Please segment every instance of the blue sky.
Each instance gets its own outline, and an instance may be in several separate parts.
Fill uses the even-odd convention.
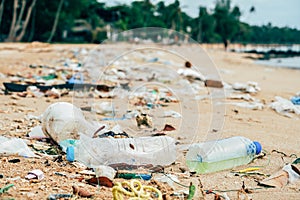
[[[281,27],[288,26],[292,28],[296,28],[300,30],[300,0],[231,0],[232,5],[238,5],[242,13],[241,20],[248,23],[252,25],[263,25],[271,22],[273,26],[277,26]],[[181,4],[183,10],[189,14],[190,16],[195,17],[198,15],[198,9],[200,5],[205,7],[213,9],[215,0],[180,0]],[[128,3],[133,2],[130,0],[99,0],[99,2],[106,2],[107,5],[114,5],[118,3]],[[256,11],[253,13],[249,13],[250,6],[254,6]],[[165,0],[165,3],[168,4],[174,2],[174,0]],[[151,0],[151,2],[156,3],[161,0]]]

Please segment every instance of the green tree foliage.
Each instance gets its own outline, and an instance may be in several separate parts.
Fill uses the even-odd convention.
[[[52,42],[101,42],[107,35],[106,31],[120,32],[121,31],[144,27],[161,27],[175,30],[184,34],[189,34],[195,40],[202,43],[218,43],[222,42],[225,46],[228,42],[235,43],[285,43],[289,44],[296,43],[300,44],[300,32],[299,30],[286,27],[282,28],[275,27],[270,24],[262,26],[251,26],[248,24],[240,21],[241,14],[240,9],[236,6],[232,8],[230,0],[217,0],[213,10],[209,10],[205,7],[200,7],[198,16],[193,18],[182,10],[182,6],[179,0],[175,0],[171,3],[167,4],[163,0],[155,4],[151,0],[133,1],[129,5],[123,4],[112,6],[108,6],[95,0],[36,0],[36,4],[33,8],[23,35],[20,36],[21,41],[41,41],[46,42],[53,32]],[[26,21],[26,13],[34,0],[0,0],[0,41],[6,41],[9,35],[14,13],[14,2],[18,3],[16,10],[16,14],[24,13],[21,18],[15,17],[15,23],[23,26]],[[18,27],[15,35],[20,35],[22,28]],[[248,9],[250,13],[255,12],[255,6]],[[62,1],[61,9],[57,8]],[[25,1],[25,5],[22,12],[22,6]]]
[[[232,40],[239,30],[239,19],[241,15],[241,13],[238,7],[231,8],[231,1],[229,0],[218,0],[215,7],[213,16],[214,16],[216,23],[215,32],[219,34],[221,37],[225,47],[226,48],[229,41]]]

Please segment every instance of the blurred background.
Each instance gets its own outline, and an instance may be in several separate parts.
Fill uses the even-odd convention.
[[[0,41],[5,42],[30,42],[34,41],[64,43],[99,43],[108,38],[111,39],[113,34],[132,29],[144,27],[160,27],[175,30],[183,34],[186,34],[199,43],[222,43],[226,48],[229,43],[250,44],[300,44],[300,12],[296,9],[300,9],[300,1],[294,0],[251,0],[247,1],[237,0],[218,0],[214,1],[210,0],[197,1],[187,0],[169,0],[165,1],[149,0],[136,1],[122,0],[117,1],[89,0],[0,0]]]

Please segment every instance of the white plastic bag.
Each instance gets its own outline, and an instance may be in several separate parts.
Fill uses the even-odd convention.
[[[3,136],[0,136],[0,154],[4,154],[8,155],[13,154],[17,154],[21,156],[28,157],[37,157],[31,150],[23,139],[17,138],[7,138]]]

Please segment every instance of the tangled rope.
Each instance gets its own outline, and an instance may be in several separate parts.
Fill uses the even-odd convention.
[[[152,200],[151,194],[154,193],[156,194],[156,198],[155,196],[154,199],[162,200],[162,193],[158,189],[151,186],[143,186],[140,181],[134,179],[130,181],[132,182],[125,181],[121,183],[117,182],[115,183],[113,189],[112,187],[113,199],[116,200],[121,200],[125,199],[122,197],[126,196],[130,197],[129,200]]]

